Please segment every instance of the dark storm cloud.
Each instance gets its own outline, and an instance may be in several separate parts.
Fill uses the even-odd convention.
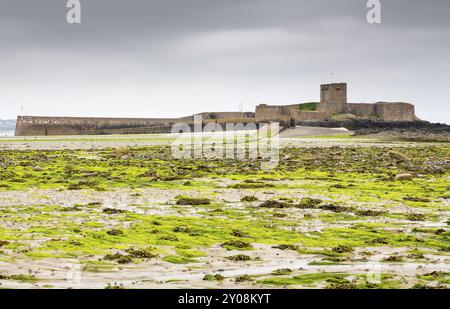
[[[350,82],[350,98],[356,101],[371,100],[408,100],[416,103],[419,115],[432,120],[448,121],[450,68],[447,58],[450,51],[450,0],[382,0],[382,25],[371,25],[366,22],[366,0],[312,1],[290,0],[82,0],[82,24],[68,25],[65,20],[66,0],[0,0],[0,81],[7,89],[0,94],[1,102],[9,102],[3,113],[11,116],[24,104],[28,113],[59,114],[153,116],[178,115],[212,109],[233,110],[243,100],[249,110],[262,101],[280,104],[305,99],[317,99],[317,84],[328,81],[330,72],[335,72],[337,78]],[[126,100],[129,108],[124,111],[122,102]]]

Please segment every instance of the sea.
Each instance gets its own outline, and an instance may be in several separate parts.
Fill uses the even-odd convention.
[[[5,137],[14,136],[14,130],[0,130],[0,137]]]

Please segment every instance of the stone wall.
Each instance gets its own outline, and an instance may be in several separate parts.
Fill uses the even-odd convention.
[[[375,104],[361,103],[348,103],[348,113],[362,118],[370,119],[378,119],[384,121],[415,121],[419,119],[415,115],[415,106],[409,103],[399,102],[379,102]]]
[[[375,104],[363,103],[348,103],[347,106],[347,112],[350,114],[360,117],[365,118],[376,117],[376,113]]]
[[[419,120],[415,115],[415,108],[412,104],[401,102],[379,102],[375,104],[357,103],[347,103],[347,84],[343,83],[321,85],[321,99],[317,111],[301,111],[298,104],[279,106],[271,106],[263,104],[256,107],[255,112],[211,112],[201,113],[204,122],[230,123],[239,122],[253,122],[257,123],[266,122],[278,122],[282,125],[293,125],[300,122],[320,122],[328,120],[335,114],[350,114],[365,119],[374,119],[384,121],[414,121]],[[191,124],[195,120],[193,116],[178,118],[98,118],[76,117],[44,117],[18,116],[15,136],[58,135],[134,134],[157,133],[165,133],[170,132],[173,125],[180,122]],[[233,121],[239,119],[243,121]]]
[[[180,121],[179,119],[162,119],[140,118],[102,118],[80,117],[45,117],[23,116],[18,116],[17,120],[15,136],[34,136],[57,135],[74,135],[119,134],[135,134],[162,132],[169,132],[173,124]]]
[[[104,118],[66,117],[48,117],[18,116],[17,120],[15,136],[36,136],[59,135],[91,135],[114,134],[146,134],[171,133],[173,125],[179,123],[183,123],[189,125],[193,131],[194,127],[193,116],[178,118],[161,119],[159,118]],[[257,119],[253,117],[241,117],[248,116],[241,113],[235,118],[209,119],[203,119],[203,126],[211,122],[221,124],[225,130],[227,123],[242,124],[254,123],[258,126],[262,123],[267,122],[267,119]]]
[[[328,115],[324,112],[316,111],[299,111],[299,104],[293,104],[295,105],[276,106],[260,105],[256,107],[256,111],[255,116],[257,119],[276,120],[284,122],[288,122],[292,125],[292,121],[298,122],[303,121],[322,121],[326,119]]]
[[[208,119],[238,119],[249,118],[253,118],[255,117],[255,113],[249,112],[203,112],[205,113],[195,114],[197,115],[201,115],[203,119],[207,120]]]
[[[386,121],[415,121],[419,119],[415,116],[415,110],[414,105],[408,103],[398,102],[379,102],[375,104],[365,103],[351,103],[345,104],[345,112],[364,119],[376,119]],[[300,122],[309,121],[324,121],[332,115],[327,111],[320,110],[318,111],[300,111],[297,104],[295,105],[276,106],[262,105],[257,106],[255,116],[258,119],[275,120],[292,123],[292,121]]]
[[[256,107],[255,112],[255,118],[260,119],[277,119],[282,118],[287,120],[289,117],[290,112],[290,108],[286,108],[285,106],[271,106],[265,105],[264,104]]]
[[[377,102],[375,106],[376,113],[379,118],[384,121],[414,121],[418,120],[415,114],[415,106],[409,103],[399,102]]]
[[[291,116],[296,122],[313,121],[322,121],[326,120],[327,116],[327,114],[323,112],[315,111],[305,111],[293,110]]]

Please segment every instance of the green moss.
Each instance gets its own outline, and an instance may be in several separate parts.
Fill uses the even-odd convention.
[[[251,257],[247,255],[241,254],[236,255],[227,257],[225,258],[232,261],[241,262],[246,261],[250,261],[251,259]]]
[[[254,196],[245,196],[241,198],[241,201],[244,202],[253,202],[258,201],[258,198]]]
[[[283,269],[279,269],[275,270],[270,274],[278,276],[288,275],[292,273],[292,270],[290,269],[287,268]]]
[[[176,249],[176,253],[180,256],[187,258],[194,258],[201,257],[205,256],[205,253],[203,251],[194,249]]]
[[[280,208],[278,209],[285,208],[289,208],[294,206],[295,205],[286,202],[273,200],[268,200],[259,205],[259,207],[266,208]]]
[[[308,265],[313,266],[328,266],[337,265],[338,263],[330,261],[312,261],[314,262],[309,262]]]
[[[175,255],[168,255],[161,259],[164,261],[174,264],[183,264],[194,263],[198,263],[198,261],[194,259],[183,256]]]
[[[224,242],[222,245],[222,247],[224,247],[228,249],[248,249],[252,248],[252,245],[249,243],[243,241],[237,240],[229,240],[231,241]]]
[[[347,253],[355,251],[353,250],[354,249],[348,246],[343,245],[339,245],[339,246],[332,248],[332,252],[333,251],[337,253]]]
[[[176,198],[178,199],[177,200],[176,204],[179,205],[207,205],[211,204],[211,203],[210,199],[204,198],[193,198],[189,197],[180,196]]]
[[[208,274],[204,276],[203,280],[206,281],[223,281],[225,279],[222,275],[218,274],[212,275],[214,274]]]
[[[242,183],[236,184],[229,186],[229,188],[240,189],[261,189],[270,188],[274,188],[275,186],[274,184],[258,182],[254,183]]]
[[[426,224],[447,222],[446,205],[449,188],[448,182],[449,170],[443,162],[450,154],[449,146],[396,147],[381,145],[377,147],[352,147],[311,148],[282,148],[280,154],[280,163],[275,169],[268,171],[260,169],[260,160],[239,161],[227,160],[172,160],[169,147],[140,147],[116,150],[111,149],[82,151],[2,151],[0,162],[4,168],[0,176],[0,190],[55,189],[111,190],[117,188],[131,188],[130,195],[141,194],[139,189],[152,187],[170,191],[177,190],[180,195],[176,200],[158,204],[167,214],[154,216],[151,205],[129,205],[126,211],[115,211],[96,202],[62,207],[58,205],[20,205],[1,208],[0,244],[2,258],[7,258],[12,252],[25,258],[77,258],[90,260],[120,253],[133,264],[157,254],[169,263],[195,263],[212,247],[222,246],[230,250],[259,250],[260,244],[275,247],[282,250],[295,250],[300,254],[319,254],[313,265],[328,265],[347,262],[358,256],[350,251],[368,247],[408,248],[403,258],[422,260],[426,252],[448,256],[450,244],[447,228],[428,228]],[[325,286],[341,288],[370,288],[375,287],[359,278],[355,279],[346,277],[313,281]],[[98,266],[86,262],[86,269],[97,271],[119,266],[117,260],[101,260]],[[421,176],[406,182],[395,181],[395,175],[403,171],[411,171]],[[296,284],[293,275],[288,278],[276,278],[280,285]],[[392,278],[377,287],[395,286],[398,282]],[[321,227],[316,229],[302,229],[317,222]],[[226,200],[221,194],[233,193],[232,201]],[[262,196],[262,205],[257,206],[255,195]],[[230,255],[235,260],[247,260],[239,255]],[[235,196],[244,196],[243,203],[237,201]],[[442,284],[449,279],[445,277],[438,279]],[[152,247],[148,254],[141,250]],[[403,214],[397,211],[406,208]]]
[[[9,275],[11,276],[0,275],[0,280],[12,280],[27,283],[33,283],[39,281],[39,279],[32,275],[29,275],[22,274],[18,275]]]
[[[450,272],[435,271],[421,275],[416,276],[420,279],[427,281],[436,281],[442,284],[450,284]]]
[[[243,276],[239,276],[235,278],[235,282],[238,283],[251,281],[255,281],[254,280],[251,276],[247,275],[241,275]]]
[[[83,265],[82,270],[86,272],[96,272],[94,273],[108,272],[112,271],[116,265],[112,262],[105,261],[103,260],[98,261],[92,260],[94,261],[83,261],[82,264]]]
[[[271,278],[267,278],[256,282],[267,285],[283,286],[288,285],[299,285],[308,286],[318,282],[322,282],[328,279],[341,279],[349,276],[349,274],[341,273],[329,273],[323,272],[325,273],[313,273],[295,276],[293,277],[289,277],[277,278],[279,277]]]

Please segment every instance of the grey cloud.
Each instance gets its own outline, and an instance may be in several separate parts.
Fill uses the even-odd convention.
[[[18,0],[1,0],[0,5],[0,17],[2,21],[15,23],[15,28],[7,30],[11,34],[18,40],[27,39],[36,44],[65,44],[87,42],[91,44],[102,43],[106,40],[116,41],[125,38],[149,38],[160,39],[166,36],[177,36],[196,31],[215,31],[239,29],[282,28],[302,30],[309,28],[311,24],[326,20],[352,18],[365,25],[366,0],[350,0],[330,1],[320,0],[310,1],[288,0],[166,0],[162,1],[122,0],[82,0],[83,14],[83,24],[75,27],[65,23],[66,0],[42,0],[38,1]],[[418,0],[382,0],[383,9],[384,27],[398,27],[413,28],[439,26],[449,27],[448,13],[450,12],[450,2],[445,0],[424,1]]]
[[[24,105],[26,112],[38,114],[129,116],[175,116],[207,110],[234,110],[242,101],[249,111],[258,103],[289,103],[318,98],[318,83],[329,81],[330,72],[336,72],[336,78],[350,82],[350,99],[355,101],[390,100],[408,100],[416,104],[420,117],[436,121],[448,121],[450,92],[448,88],[450,64],[446,57],[450,52],[450,1],[382,0],[382,25],[371,25],[366,22],[366,0],[304,0],[141,0],[82,0],[82,25],[70,25],[65,22],[66,0],[0,0],[0,82],[4,88],[0,95],[4,116],[0,112],[0,118],[11,117]],[[125,101],[128,109],[122,109]]]

